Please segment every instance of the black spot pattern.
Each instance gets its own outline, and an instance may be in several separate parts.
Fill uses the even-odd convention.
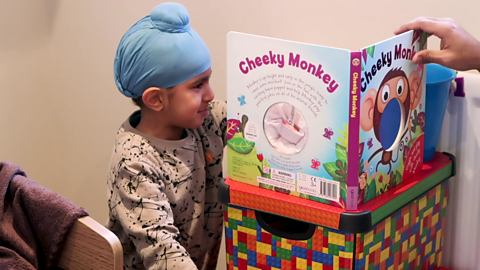
[[[222,176],[222,166],[223,148],[226,143],[226,102],[215,101],[210,104],[210,112],[201,127],[195,130],[187,130],[187,137],[179,141],[164,141],[139,132],[131,127],[128,118],[117,133],[108,179],[109,195],[109,219],[108,226],[119,238],[123,245],[125,269],[215,269],[219,250],[223,226],[223,207],[218,201],[218,183]],[[205,153],[213,156],[212,162],[206,164]]]

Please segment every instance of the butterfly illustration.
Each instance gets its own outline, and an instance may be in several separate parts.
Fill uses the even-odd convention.
[[[311,167],[312,169],[319,170],[319,166],[321,165],[321,162],[317,160],[319,159],[313,159],[311,160],[312,164]]]
[[[419,108],[422,109],[422,104],[419,104]]]
[[[244,95],[241,96],[236,99],[240,102],[240,106],[242,106],[246,104],[245,97]]]
[[[373,138],[370,138],[367,143],[368,147],[368,149],[371,149],[373,146]]]
[[[332,129],[326,128],[324,129],[325,133],[323,136],[328,139],[331,140],[331,136],[335,133],[331,130]]]

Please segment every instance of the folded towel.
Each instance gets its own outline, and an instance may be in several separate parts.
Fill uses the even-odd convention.
[[[26,173],[20,167],[8,162],[0,162],[0,269],[4,270],[11,269],[50,269],[56,266],[66,241],[69,230],[78,218],[88,215],[86,210],[77,206],[62,196],[46,188],[39,185],[27,177]]]

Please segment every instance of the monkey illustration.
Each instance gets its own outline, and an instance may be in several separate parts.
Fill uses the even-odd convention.
[[[368,171],[361,172],[359,175],[359,180],[358,178],[359,184],[359,188],[358,203],[363,203],[364,201],[366,191],[368,175],[369,171],[367,170]]]
[[[355,67],[356,66],[360,65],[360,60],[358,58],[354,58],[356,59],[353,59],[352,63]]]
[[[380,142],[381,147],[371,155],[367,162],[369,163],[377,154],[381,153],[381,157],[376,166],[376,171],[380,165],[389,165],[387,175],[389,174],[392,168],[392,164],[396,162],[398,158],[398,154],[403,145],[403,138],[408,130],[407,128],[410,111],[414,110],[419,104],[422,92],[422,88],[421,83],[422,77],[417,70],[412,71],[408,78],[403,70],[399,69],[391,69],[385,76],[377,90],[373,88],[366,92],[361,108],[360,123],[362,130],[369,131],[373,128],[376,139]],[[393,142],[390,137],[388,141],[380,134],[391,127],[385,127],[381,128],[382,118],[385,109],[390,102],[397,102],[402,113],[398,114],[399,119],[393,119],[402,124]],[[401,146],[397,148],[397,157],[393,158],[393,150],[399,145]],[[393,120],[388,118],[389,121]]]

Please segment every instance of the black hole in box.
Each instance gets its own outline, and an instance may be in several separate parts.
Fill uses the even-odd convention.
[[[306,240],[310,239],[315,231],[316,225],[301,221],[285,217],[267,213],[261,212],[256,211],[256,217],[257,221],[262,228],[266,231],[276,236],[293,240]]]

